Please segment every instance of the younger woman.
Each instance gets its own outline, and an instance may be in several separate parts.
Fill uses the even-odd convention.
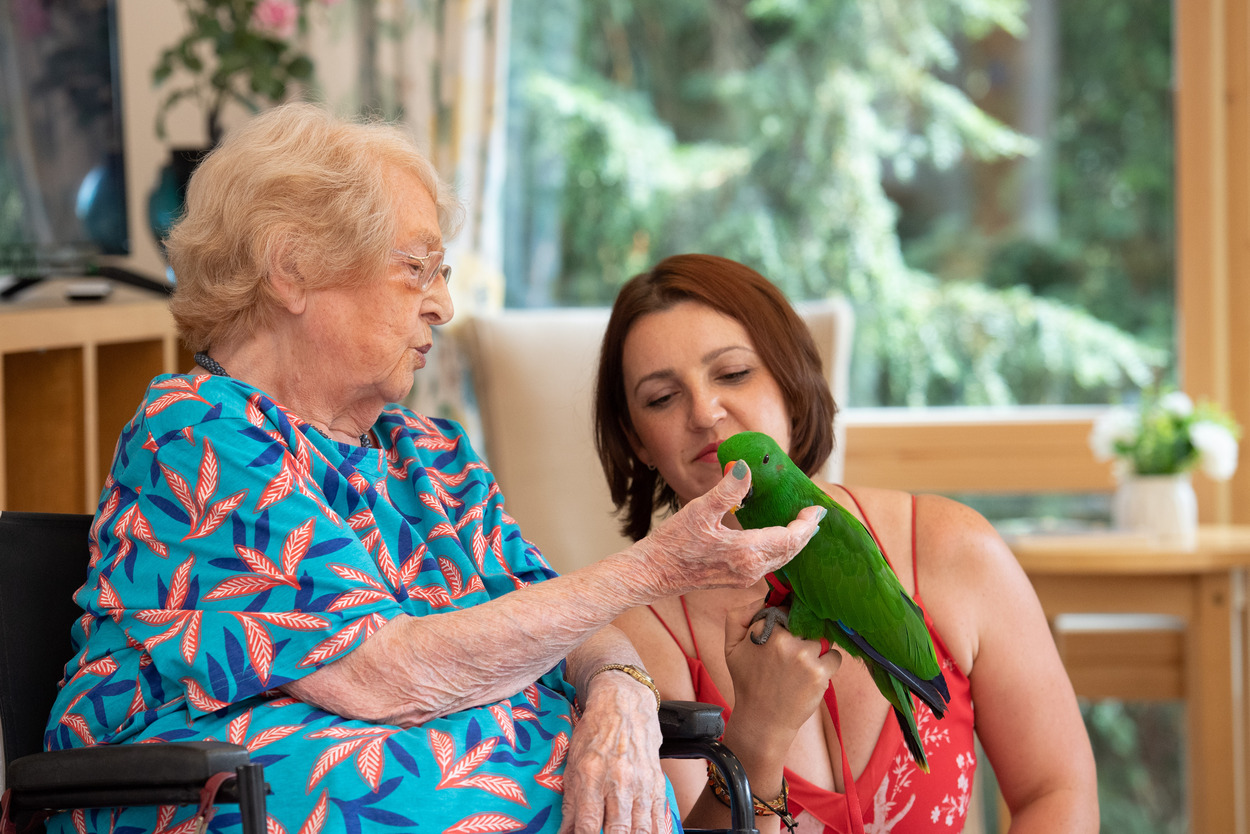
[[[932,772],[925,774],[912,762],[891,712],[864,665],[778,630],[763,647],[744,639],[768,589],[763,581],[752,588],[696,591],[631,610],[618,619],[667,698],[715,702],[729,708],[725,741],[744,763],[761,808],[786,796],[802,831],[844,831],[848,817],[844,755],[868,832],[960,831],[970,803],[976,760],[973,732],[980,738],[1012,815],[1011,833],[1097,831],[1099,820],[1092,753],[1074,695],[1031,584],[996,531],[974,510],[943,497],[822,483],[822,488],[869,527],[906,590],[921,604],[952,696],[947,716],[939,721],[922,705],[916,713]],[[832,449],[833,403],[813,341],[802,321],[771,282],[744,265],[711,255],[685,255],[668,258],[626,284],[616,300],[601,352],[595,418],[601,460],[626,533],[637,540],[647,534],[656,507],[680,507],[713,488],[722,476],[716,453],[719,442],[744,429],[769,433],[809,475],[819,469]],[[715,825],[729,818],[701,763],[670,759],[665,762],[687,825]],[[832,677],[840,720],[840,738],[822,698]],[[777,816],[757,816],[761,831],[777,829]]]

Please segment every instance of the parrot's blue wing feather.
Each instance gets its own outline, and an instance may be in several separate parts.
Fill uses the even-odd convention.
[[[939,719],[943,717],[950,698],[949,691],[943,676],[940,674],[929,680],[923,680],[910,671],[889,660],[881,654],[858,633],[841,620],[836,620],[836,624],[852,643],[866,655],[903,683],[922,700]]]

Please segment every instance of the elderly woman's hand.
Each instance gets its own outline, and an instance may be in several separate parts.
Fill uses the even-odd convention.
[[[559,831],[589,834],[621,832],[655,832],[668,830],[665,779],[659,765],[658,753],[661,737],[654,694],[625,674],[597,674],[589,689],[583,714],[572,737],[564,775],[563,821]]]
[[[716,587],[749,587],[767,573],[787,563],[813,536],[826,511],[820,507],[805,508],[788,526],[745,531],[726,526],[723,522],[725,515],[739,506],[750,485],[750,470],[740,462],[714,488],[685,506],[671,518],[626,551],[642,561],[641,575],[652,583],[651,589],[660,597],[679,595],[693,590]]]

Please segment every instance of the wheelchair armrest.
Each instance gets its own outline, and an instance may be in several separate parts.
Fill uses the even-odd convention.
[[[666,700],[661,702],[659,716],[662,735],[661,758],[704,759],[712,763],[725,778],[730,798],[731,828],[726,830],[732,834],[758,834],[754,822],[754,810],[747,774],[736,756],[719,740],[726,729],[721,708],[711,704],[687,701]],[[693,834],[703,834],[692,829],[686,829]]]
[[[689,701],[667,700],[661,702],[659,716],[662,735],[665,740],[688,739],[719,739],[725,729],[721,708],[711,704]]]
[[[37,753],[18,758],[9,764],[6,784],[10,792],[13,809],[104,807],[147,804],[181,804],[198,802],[205,782],[215,774],[223,772],[236,773],[239,767],[250,765],[249,751],[242,746],[219,742],[165,742],[161,743],[104,745]],[[237,786],[232,779],[222,786],[219,796],[225,802],[237,801]]]

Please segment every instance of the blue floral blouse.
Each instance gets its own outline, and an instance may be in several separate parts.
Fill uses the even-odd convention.
[[[329,440],[259,390],[227,377],[168,375],[154,379],[138,412],[122,433],[92,528],[90,571],[76,598],[84,611],[73,632],[75,650],[45,736],[48,749],[110,743],[215,740],[244,744],[265,768],[270,832],[367,831],[491,832],[556,830],[560,821],[564,759],[576,717],[562,663],[510,698],[405,729],[339,717],[282,694],[277,688],[349,653],[396,615],[420,616],[474,606],[555,574],[506,513],[498,486],[458,425],[388,406],[373,428],[382,448],[362,448]],[[50,820],[49,831],[188,832],[194,828],[194,806],[66,812]],[[208,827],[212,831],[239,831],[238,806],[222,805]]]

